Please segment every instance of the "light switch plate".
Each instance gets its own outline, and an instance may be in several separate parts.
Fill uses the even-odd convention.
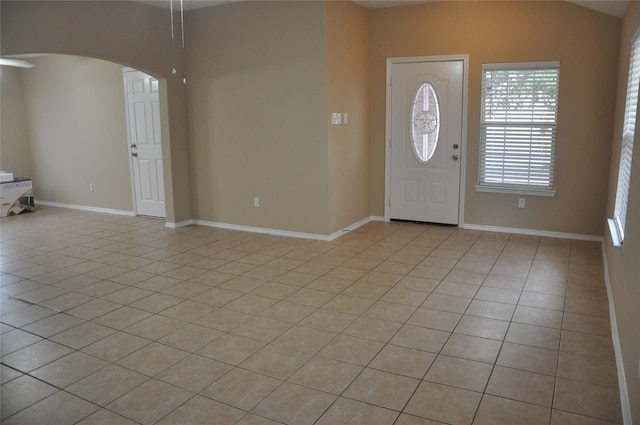
[[[341,113],[332,113],[332,123],[333,125],[337,125],[341,124]]]

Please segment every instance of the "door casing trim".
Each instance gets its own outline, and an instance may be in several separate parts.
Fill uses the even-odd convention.
[[[132,156],[130,155],[131,137],[131,126],[129,112],[129,97],[127,77],[127,72],[137,71],[139,70],[129,67],[123,67],[123,79],[125,107],[127,138],[126,138],[130,177],[130,182],[132,201],[132,207],[134,216],[138,216],[135,182],[132,160]]]
[[[428,56],[414,57],[405,57],[387,58],[386,63],[386,106],[385,129],[385,185],[384,208],[384,221],[390,222],[391,177],[390,173],[391,167],[391,72],[393,64],[410,63],[443,62],[448,61],[463,61],[463,68],[462,119],[460,161],[461,161],[459,197],[458,226],[464,228],[464,219],[466,179],[467,126],[468,85],[469,57],[468,53],[463,55]]]

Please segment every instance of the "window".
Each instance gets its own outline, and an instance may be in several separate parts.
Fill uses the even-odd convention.
[[[559,62],[547,62],[543,63],[499,64],[483,64],[481,115],[480,168],[479,183],[475,190],[510,193],[523,193],[550,196],[554,196],[553,183],[558,101],[559,73]]]
[[[436,93],[433,87],[430,83],[426,82],[420,86],[415,95],[412,105],[412,115],[411,131],[414,151],[420,162],[425,163],[432,157],[437,146],[440,126],[440,116],[439,105]]]
[[[621,245],[624,239],[625,225],[630,182],[632,159],[633,144],[635,135],[635,130],[640,78],[640,37],[636,36],[632,46],[630,60],[624,118],[622,132],[622,139],[618,178],[613,223],[609,223],[614,243],[614,245]]]

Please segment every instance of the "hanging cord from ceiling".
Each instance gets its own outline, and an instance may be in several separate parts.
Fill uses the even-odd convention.
[[[173,0],[170,0],[170,22],[172,47],[172,55],[173,67],[171,71],[172,75],[176,75],[177,71],[175,65],[176,62],[175,57],[175,47],[174,40],[175,42],[174,19]],[[180,0],[180,14],[181,36],[181,46],[183,50],[185,46],[184,27],[184,7],[183,0]],[[187,85],[186,77],[183,76],[183,84]]]
[[[181,23],[181,36],[182,48],[183,50],[185,46],[184,27],[184,13],[183,0],[180,0]]]
[[[171,71],[172,74],[175,75],[177,74],[177,71],[175,67],[175,60],[174,31],[174,26],[173,5],[173,0],[170,0],[170,21],[171,37],[172,61],[173,65],[174,65]]]

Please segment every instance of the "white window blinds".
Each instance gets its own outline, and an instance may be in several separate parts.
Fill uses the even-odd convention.
[[[480,163],[480,177],[479,186],[517,188],[552,191],[558,103],[559,71],[559,62],[512,64],[483,64],[481,120]]]
[[[625,223],[629,191],[634,137],[635,137],[636,115],[637,111],[640,77],[640,37],[635,38],[631,51],[624,119],[622,133],[622,139],[621,154],[619,168],[614,215],[614,219],[620,241],[624,240]]]

